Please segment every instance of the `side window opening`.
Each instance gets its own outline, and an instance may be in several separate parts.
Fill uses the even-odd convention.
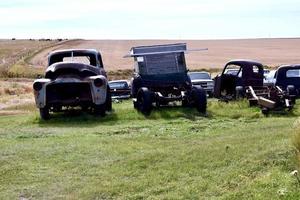
[[[255,65],[253,65],[252,68],[253,72],[251,73],[253,73],[253,77],[258,78],[262,78],[260,77],[264,78],[264,73],[263,69]]]
[[[139,69],[143,69],[143,65],[144,59],[143,57],[134,57],[134,62],[135,60],[134,65],[134,72],[136,73],[140,73],[141,70]]]
[[[242,76],[242,73],[241,66],[237,65],[235,65],[231,64],[233,65],[228,65],[225,70],[224,73],[225,74],[232,75],[240,77]]]
[[[254,65],[253,68],[253,73],[257,73],[258,75],[259,72],[259,68],[258,67]]]
[[[289,69],[291,70],[287,70],[286,75],[287,78],[299,78],[300,76],[300,69]]]
[[[102,60],[101,56],[99,53],[97,56],[97,62],[96,60],[97,64],[97,66],[98,64],[100,68],[103,68],[101,60]]]
[[[277,73],[278,75],[277,71],[276,69],[276,71],[273,78],[277,79],[275,78],[277,78]]]

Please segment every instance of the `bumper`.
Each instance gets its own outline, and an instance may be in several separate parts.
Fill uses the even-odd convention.
[[[121,90],[111,89],[110,92],[111,90],[111,95],[112,97],[110,98],[115,99],[129,99],[131,97],[130,93],[131,91],[129,89],[125,90]]]
[[[129,95],[112,95],[112,97],[110,98],[115,99],[128,99],[132,96],[128,94]]]
[[[214,86],[209,86],[198,84],[192,84],[195,86],[199,86],[204,89],[207,93],[213,93],[214,89]]]

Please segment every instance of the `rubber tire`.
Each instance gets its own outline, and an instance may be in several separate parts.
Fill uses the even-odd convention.
[[[296,103],[296,100],[297,92],[294,85],[288,85],[286,89],[287,93],[289,96],[291,100],[291,103],[294,104]]]
[[[236,99],[240,99],[244,98],[245,94],[244,96],[244,88],[241,86],[236,86],[235,90],[236,92]]]
[[[189,99],[190,95],[191,94],[187,93],[182,100],[182,107],[187,107],[191,106],[190,103],[190,99],[189,101],[190,97]]]
[[[107,91],[106,98],[105,107],[106,111],[110,112],[112,109],[112,101],[111,94],[109,86],[107,86]]]
[[[257,106],[257,100],[253,100],[249,99],[249,107],[252,107]]]
[[[137,100],[135,101],[134,99],[133,102],[134,109],[137,109],[138,111],[138,105]]]
[[[140,88],[137,94],[137,107],[139,111],[145,115],[149,115],[151,113],[152,109],[152,94],[147,88],[143,87],[141,88]]]
[[[132,79],[131,84],[131,91],[130,93],[132,94],[130,94],[132,98],[137,98],[137,96],[138,92],[141,87],[142,83],[141,85],[141,79],[140,77],[136,77]]]
[[[186,107],[190,106],[189,101],[187,99],[183,99],[182,102],[182,107]]]
[[[261,110],[262,114],[264,114],[266,116],[270,115],[269,114],[269,109],[267,108],[262,108]]]
[[[205,114],[206,113],[207,105],[207,100],[206,91],[203,89],[199,87],[193,87],[192,89],[192,93],[191,93],[195,108],[196,108],[198,112]]]
[[[106,114],[106,107],[105,102],[104,104],[98,105],[94,104],[93,109],[94,107],[94,114],[97,116],[103,116],[103,118]]]
[[[49,120],[50,118],[49,108],[47,107],[43,107],[45,108],[40,108],[39,111],[40,111],[40,115],[41,119],[45,120]]]

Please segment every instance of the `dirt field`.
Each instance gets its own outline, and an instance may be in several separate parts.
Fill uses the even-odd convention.
[[[34,52],[47,46],[52,45],[56,43],[55,41],[40,41],[20,40],[0,40],[0,68],[3,67],[8,67],[16,63],[16,62]]]
[[[12,114],[23,113],[30,108],[34,108],[34,103],[33,105],[34,99],[32,89],[32,80],[30,79],[0,79],[0,116]],[[24,108],[25,109],[20,109],[20,108]]]
[[[140,45],[163,44],[168,43],[187,42],[189,49],[198,48],[209,48],[209,50],[205,52],[196,52],[188,54],[186,59],[190,69],[211,68],[222,68],[227,61],[231,59],[243,58],[248,59],[254,59],[262,62],[263,64],[274,67],[283,64],[300,63],[300,59],[299,55],[300,49],[300,38],[296,39],[256,39],[234,40],[190,40],[186,41],[170,40],[78,40],[69,42],[43,51],[35,56],[30,62],[36,66],[46,66],[47,55],[51,50],[65,48],[95,48],[101,51],[105,65],[107,70],[126,69],[132,69],[132,59],[123,57],[129,50],[132,46]]]

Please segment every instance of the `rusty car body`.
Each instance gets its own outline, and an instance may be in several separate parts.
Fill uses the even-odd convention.
[[[221,74],[215,78],[215,96],[221,100],[227,101],[247,97],[250,106],[260,106],[262,113],[267,114],[271,111],[290,111],[293,107],[295,103],[294,96],[289,92],[287,92],[280,87],[276,85],[264,85],[264,72],[263,65],[259,62],[248,60],[232,60],[226,64]]]
[[[50,115],[49,112],[59,112],[67,109],[71,107],[80,107],[85,110],[90,110],[97,114],[104,115],[106,111],[111,109],[111,102],[109,86],[108,85],[106,73],[103,66],[101,54],[97,50],[77,49],[71,49],[67,50],[59,50],[50,53],[48,57],[48,66],[45,73],[45,77],[34,81],[33,86],[36,105],[40,111],[40,115],[42,119],[49,119]]]
[[[239,96],[244,96],[247,86],[262,86],[263,84],[264,74],[263,65],[256,61],[249,60],[245,60],[239,59],[241,60],[232,60],[227,63],[224,68],[221,74],[217,75],[214,80],[214,96],[219,99],[230,100],[237,98]]]

